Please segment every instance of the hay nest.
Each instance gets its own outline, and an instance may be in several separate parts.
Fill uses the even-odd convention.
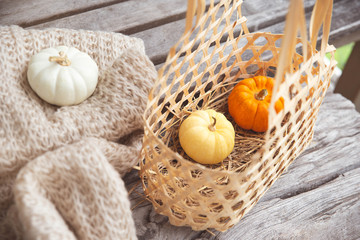
[[[249,163],[252,157],[262,146],[265,142],[265,133],[258,133],[250,130],[246,130],[239,127],[233,119],[228,111],[227,99],[232,89],[241,79],[236,80],[236,81],[224,84],[222,87],[217,89],[204,97],[197,96],[203,98],[200,100],[195,100],[192,102],[187,102],[178,113],[173,112],[173,117],[177,118],[171,126],[171,127],[162,129],[170,134],[166,134],[168,139],[162,139],[168,145],[171,150],[180,154],[185,159],[194,163],[197,163],[193,160],[185,153],[180,144],[179,137],[179,129],[182,122],[184,120],[194,111],[199,110],[212,109],[225,115],[228,120],[232,123],[235,131],[235,145],[233,150],[229,156],[220,163],[208,165],[203,164],[205,167],[221,171],[242,172]],[[174,167],[175,167],[178,161],[173,161]],[[272,135],[275,131],[275,128],[271,133]]]

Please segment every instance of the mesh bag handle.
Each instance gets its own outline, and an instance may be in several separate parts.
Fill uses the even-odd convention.
[[[308,47],[303,47],[308,45],[305,15],[303,3],[303,0],[290,0],[289,10],[286,19],[284,34],[285,35],[281,45],[281,49],[275,78],[275,82],[273,92],[277,91],[286,71],[289,67],[294,55],[297,42],[297,35],[299,31],[303,48],[303,55],[305,60],[308,60]],[[323,26],[323,33],[320,50],[322,57],[324,57],[328,44],[332,14],[333,0],[317,0],[313,9],[309,28],[310,36],[311,52],[313,53],[316,48],[317,39],[322,24]],[[189,42],[189,38],[194,29],[193,27],[198,25],[202,16],[205,14],[206,4],[205,0],[188,0],[187,4],[188,4],[186,15],[185,31],[179,40],[170,50],[166,62],[175,56],[177,48],[181,42],[187,43]],[[244,35],[249,33],[246,23],[246,18],[242,16],[239,8],[239,18],[245,19],[241,25]],[[214,8],[214,0],[210,0],[210,4],[209,9]],[[162,76],[164,71],[165,65],[159,71],[159,76]],[[275,101],[275,96],[273,96],[270,107],[273,108]],[[196,16],[195,25],[193,25],[193,21]],[[237,2],[242,2],[242,0],[233,0]]]
[[[310,24],[310,41],[313,49],[315,49],[317,41],[317,37],[321,26],[323,23],[323,35],[321,45],[321,53],[323,57],[327,48],[330,31],[332,12],[333,4],[333,0],[317,0],[312,13]]]
[[[206,8],[206,0],[188,0],[187,5],[186,19],[185,26],[185,30],[183,34],[175,45],[170,48],[166,61],[166,62],[170,62],[170,59],[174,57],[176,53],[177,49],[181,43],[189,43],[189,39],[195,28],[197,26],[200,24],[204,25],[205,22],[200,23],[200,18],[204,15]],[[239,14],[239,17],[243,23],[241,23],[242,29],[245,34],[249,33],[248,29],[246,25],[246,18],[242,16],[240,7],[238,10]],[[166,64],[161,68],[158,70],[159,75],[159,79],[163,75],[166,65]],[[213,9],[215,5],[214,0],[210,0],[209,9]],[[241,0],[235,0],[239,6],[240,6],[243,1]],[[195,25],[193,21],[196,16]],[[230,3],[232,0],[227,1]]]
[[[310,35],[310,41],[308,41],[304,7],[302,0],[291,0],[288,13],[286,17],[284,33],[281,44],[278,62],[276,68],[275,80],[271,102],[269,108],[269,119],[268,117],[269,126],[272,126],[281,119],[281,114],[277,114],[275,110],[275,103],[282,93],[279,86],[286,80],[286,74],[293,74],[294,72],[293,62],[296,54],[296,45],[301,42],[302,46],[303,64],[309,66],[314,62],[313,57],[316,52],[316,46],[319,33],[321,27],[323,24],[323,33],[320,50],[320,54],[321,58],[318,62],[320,65],[325,66],[323,60],[326,51],[333,51],[334,47],[328,47],[328,41],[330,30],[332,12],[333,0],[318,0],[316,1],[312,12],[309,29]],[[266,139],[270,139],[270,131],[267,130]],[[297,77],[301,77],[299,71],[296,71]],[[300,33],[300,38],[297,37],[299,31]],[[294,108],[296,106],[290,106]]]
[[[205,11],[205,0],[188,0],[188,2],[186,16],[185,33],[190,32],[193,24],[193,19],[195,16],[196,15],[198,16],[195,24],[196,26],[199,22],[200,17],[202,16]],[[214,2],[212,0],[211,2],[212,6]]]
[[[304,8],[302,0],[291,0],[288,13],[286,19],[284,34],[284,37],[281,44],[281,48],[275,78],[275,82],[273,92],[277,93],[279,86],[284,78],[285,72],[292,69],[290,67],[295,53],[297,41],[297,35],[300,30],[300,37],[302,45],[303,56],[305,61],[309,59],[308,42]],[[323,34],[320,52],[322,57],[324,57],[328,44],[330,29],[332,12],[333,0],[317,0],[315,4],[312,12],[309,30],[310,32],[311,55],[316,49],[316,44],[321,25],[323,25]],[[270,109],[273,109],[277,98],[278,97],[274,94],[270,105]],[[271,111],[270,118],[274,117],[276,111]]]
[[[181,75],[180,70],[176,67],[177,63],[176,59],[180,58],[182,53],[187,53],[192,50],[188,47],[194,44],[193,39],[190,38],[197,28],[201,31],[208,27],[207,25],[209,21],[213,24],[213,27],[217,28],[216,17],[213,12],[217,12],[221,6],[233,13],[237,11],[237,18],[232,27],[240,25],[241,27],[241,31],[240,36],[249,33],[246,23],[246,18],[241,13],[241,6],[244,0],[220,0],[215,3],[215,0],[211,0],[207,1],[203,0],[188,0],[187,10],[186,14],[185,31],[176,43],[170,49],[164,64],[158,71],[158,78],[154,86],[161,85],[161,81],[169,76],[169,66],[178,78]],[[156,89],[153,88],[149,95],[149,105],[153,104],[152,100],[157,94]],[[204,36],[199,37],[199,34],[196,34],[199,41],[206,41]],[[209,6],[206,12],[206,2],[209,2]],[[226,21],[230,22],[230,16],[228,16]],[[219,32],[223,33],[224,29],[220,29]],[[232,33],[232,38],[236,38],[233,35]],[[195,17],[196,19],[194,24]]]

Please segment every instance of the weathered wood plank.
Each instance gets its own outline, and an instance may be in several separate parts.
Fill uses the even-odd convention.
[[[140,38],[144,40],[146,52],[155,65],[165,61],[169,49],[176,43],[183,33],[185,25],[185,19],[176,21],[153,28],[133,34],[132,36]],[[272,1],[252,0],[254,1],[245,1],[242,5],[242,13],[247,19],[247,25],[250,32],[261,31],[261,29],[272,26],[274,24],[284,21],[288,8],[288,0]],[[314,4],[314,0],[304,0],[304,6],[306,11],[311,11]],[[276,11],[276,15],[272,14]]]
[[[247,25],[251,32],[259,31],[277,33],[283,33],[284,27],[284,21],[287,11],[287,3],[279,4],[278,2],[268,1],[266,7],[267,8],[260,7],[263,1],[258,0],[254,1],[244,1],[242,14],[248,18]],[[150,58],[155,64],[159,64],[165,61],[168,51],[177,41],[183,33],[184,25],[184,20],[180,20],[163,25],[133,34],[132,36],[140,38],[144,40],[146,51]],[[341,44],[347,44],[355,38],[360,39],[360,21],[356,22],[355,20],[360,18],[358,11],[360,8],[360,0],[355,3],[351,0],[343,0],[334,2],[333,19],[331,27],[330,40],[329,38],[330,44],[337,46]],[[315,1],[309,0],[304,2],[305,10],[307,11],[306,18],[308,24],[309,24],[312,8]],[[254,8],[257,4],[262,10],[257,13],[254,10],[247,12],[250,9]],[[343,38],[344,35],[348,36],[351,35],[351,38]],[[273,12],[277,13],[275,18]],[[354,6],[350,10],[349,6]],[[269,20],[272,16],[273,20]]]
[[[360,1],[346,0],[340,0],[335,2],[334,2],[332,19],[331,26],[331,31],[329,39],[329,44],[332,44],[336,46],[340,46],[345,44],[350,43],[355,40],[360,40],[360,13],[359,15],[360,7]],[[283,33],[285,22],[281,22],[268,27],[261,30],[266,32],[269,31],[273,33]],[[310,19],[311,13],[307,13],[306,16],[307,25],[309,26]],[[351,36],[351,38],[346,38],[346,36]]]
[[[19,25],[23,27],[39,24],[43,22],[84,12],[118,3],[127,0],[83,0],[79,1],[65,0],[67,1],[43,0],[32,1],[24,0],[2,0],[0,3],[0,24],[5,25]]]
[[[48,22],[33,26],[35,28],[58,27],[63,27],[77,29],[97,30],[119,32],[127,34],[130,34],[141,31],[184,18],[185,16],[187,5],[185,0],[175,0],[171,1],[165,0],[159,0],[155,1],[149,0],[133,0],[94,10]]]
[[[182,33],[184,28],[184,18],[186,7],[186,1],[175,1],[171,4],[167,1],[157,1],[156,7],[150,0],[137,2],[133,1],[125,2],[64,18],[33,26],[37,28],[54,27],[79,28],[97,30],[105,30],[123,32],[129,34],[136,32],[133,36],[138,37],[144,40],[146,48],[148,54],[155,64],[159,64],[165,60],[168,51],[173,44],[178,40]],[[256,0],[254,1],[244,1],[242,8],[243,15],[248,18],[248,26],[251,31],[268,31],[276,33],[282,33],[284,26],[283,22],[287,11],[287,1],[283,0],[275,1],[266,1]],[[340,1],[336,1],[334,7],[334,20],[332,23],[332,32],[329,40],[337,45],[346,43],[354,38],[360,38],[360,23],[355,20],[360,18],[357,9],[360,9],[359,1],[355,1],[355,6],[352,0],[344,0]],[[304,5],[307,12],[311,11],[314,1],[312,0],[305,0]],[[174,7],[174,11],[182,9],[177,14],[173,12],[165,10],[170,7]],[[158,11],[162,4],[163,11]],[[128,12],[132,12],[131,17],[128,17]],[[173,21],[180,17],[182,20]],[[148,12],[152,12],[154,14],[147,15]],[[311,19],[308,12],[307,19]],[[347,37],[342,37],[345,33]],[[353,8],[349,9],[350,4]],[[145,13],[142,12],[146,9]]]
[[[334,201],[342,202],[348,198],[336,194],[338,190],[325,195],[328,191],[319,190],[330,182],[336,181],[337,186],[348,189],[348,184],[341,181],[348,181],[349,172],[360,169],[360,115],[356,112],[352,103],[340,95],[329,92],[325,98],[320,110],[315,128],[314,140],[308,149],[296,159],[286,172],[282,175],[268,191],[254,208],[235,226],[226,233],[217,233],[219,239],[238,239],[229,237],[228,232],[235,234],[242,231],[248,224],[253,231],[266,231],[261,228],[266,228],[269,234],[273,228],[277,233],[276,239],[287,233],[287,228],[280,229],[267,227],[268,218],[274,214],[274,209],[289,205],[293,200],[297,207],[312,208],[313,213],[317,211],[320,199],[322,199],[324,209],[333,206],[328,203]],[[134,209],[133,213],[138,231],[138,238],[143,239],[164,239],[174,236],[179,239],[193,239],[200,237],[207,239],[212,236],[206,232],[194,232],[188,227],[176,227],[169,224],[166,217],[156,214],[149,202],[144,202]],[[332,227],[332,234],[341,234],[343,226],[333,219],[330,223],[324,221],[324,226]],[[298,229],[304,228],[313,220],[302,221],[308,217],[302,213],[296,218],[299,222]],[[130,187],[138,180],[138,176],[133,173],[126,176],[126,182]],[[311,193],[309,200],[314,199],[314,204],[304,201],[302,207],[297,198]],[[132,193],[130,197],[133,205],[144,199],[138,194]],[[274,219],[275,222],[289,222],[288,216],[277,215],[278,219]],[[360,178],[351,178],[352,184],[359,186]],[[289,210],[285,213],[289,215],[297,213],[296,208],[294,211]],[[346,214],[339,217],[343,221],[349,217]],[[253,217],[254,213],[258,220],[250,225],[251,221],[255,221]],[[138,186],[137,190],[141,195],[142,189]],[[360,198],[360,187],[356,192]],[[275,205],[269,211],[266,206],[271,206]],[[356,202],[358,208],[360,199]],[[329,233],[325,228],[321,230]],[[351,229],[347,233],[351,236]],[[264,234],[261,239],[266,239]],[[360,216],[349,216],[358,218]]]

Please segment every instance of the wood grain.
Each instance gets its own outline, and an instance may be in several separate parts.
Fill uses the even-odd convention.
[[[19,25],[23,27],[26,27],[48,21],[72,15],[77,14],[95,9],[104,7],[121,2],[125,1],[127,0],[83,0],[77,1],[67,0],[63,1],[47,0],[38,0],[34,1],[22,0],[2,0],[0,3],[0,23],[4,25]]]
[[[67,17],[33,26],[35,28],[58,27],[65,27],[75,29],[97,30],[119,32],[126,34],[130,34],[141,31],[184,18],[185,16],[187,5],[185,0],[174,0],[170,1],[166,0],[159,0],[155,1],[149,0],[133,0],[113,5]],[[210,4],[208,0],[206,4]]]
[[[278,198],[267,201],[262,201],[253,209],[252,213],[246,216],[239,225],[225,233],[218,234],[216,239],[253,239],[256,235],[256,239],[358,239],[360,236],[360,225],[353,224],[360,221],[360,168],[358,168],[347,172],[328,183],[320,186],[314,190],[302,193],[287,199],[280,199]]]

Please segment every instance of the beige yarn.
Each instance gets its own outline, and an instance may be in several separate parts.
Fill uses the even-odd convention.
[[[141,145],[142,114],[146,103],[148,91],[157,75],[155,68],[145,54],[143,41],[116,33],[67,30],[63,29],[25,30],[19,27],[0,27],[0,152],[0,239],[137,239],[126,190],[120,176],[138,161],[138,155]],[[44,48],[59,45],[73,46],[89,54],[99,66],[99,83],[93,95],[81,104],[75,106],[57,107],[44,102],[31,89],[26,78],[27,65],[31,56]]]

